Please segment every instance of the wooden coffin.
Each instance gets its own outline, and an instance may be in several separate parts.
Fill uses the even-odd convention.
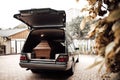
[[[51,48],[50,47],[47,41],[44,41],[40,42],[34,49],[34,53],[35,51],[36,58],[45,59],[49,59],[50,57]]]

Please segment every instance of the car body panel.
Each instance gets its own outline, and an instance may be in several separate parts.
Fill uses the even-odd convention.
[[[54,70],[60,70],[64,71],[68,70],[71,66],[72,63],[69,59],[69,62],[65,63],[61,64],[63,63],[56,62],[55,60],[50,60],[50,59],[45,61],[43,60],[39,60],[39,58],[36,62],[36,60],[32,60],[28,62],[21,62],[19,63],[21,67],[25,68],[36,69],[41,69]]]

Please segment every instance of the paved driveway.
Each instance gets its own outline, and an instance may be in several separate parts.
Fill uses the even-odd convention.
[[[0,56],[0,80],[103,80],[100,76],[105,72],[104,68],[103,68],[101,73],[99,75],[97,71],[99,66],[96,67],[92,69],[88,70],[84,69],[88,66],[92,63],[93,63],[93,62],[95,58],[94,56],[86,55],[80,55],[79,59],[80,61],[80,62],[76,64],[76,67],[75,74],[71,76],[69,76],[66,74],[63,73],[65,72],[46,72],[37,74],[33,74],[31,71],[27,71],[19,66],[19,55],[9,55],[5,56]],[[111,79],[107,79],[105,80],[109,80]],[[114,79],[112,80],[116,80],[118,79]]]

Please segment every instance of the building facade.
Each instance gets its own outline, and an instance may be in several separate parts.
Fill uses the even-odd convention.
[[[1,48],[0,54],[16,54],[21,52],[23,46],[29,32],[29,30],[27,29],[11,29],[9,30],[0,30],[0,36],[1,38],[0,43],[1,47],[0,50]]]

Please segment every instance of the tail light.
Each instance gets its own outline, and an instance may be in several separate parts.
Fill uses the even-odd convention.
[[[68,56],[66,55],[59,55],[56,61],[59,62],[67,62],[68,60]]]
[[[27,60],[27,59],[25,55],[21,55],[20,58],[21,61],[26,60]]]

